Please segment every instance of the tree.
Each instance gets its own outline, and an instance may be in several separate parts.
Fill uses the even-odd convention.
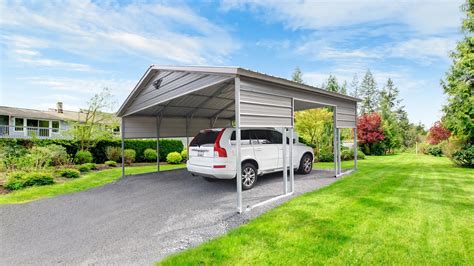
[[[382,121],[380,115],[375,112],[370,114],[364,114],[358,119],[357,124],[357,138],[359,142],[364,148],[364,153],[369,154],[380,154],[384,152],[379,152],[374,148],[378,148],[378,144],[382,142],[385,138],[383,129],[382,128]]]
[[[295,82],[303,84],[304,83],[302,77],[302,73],[299,67],[296,67],[292,75],[292,80]]]
[[[394,85],[393,81],[389,78],[386,84],[380,94],[379,107],[385,137],[383,141],[386,151],[393,152],[395,148],[399,148],[401,146],[402,142],[400,127],[397,115],[395,108],[399,106],[400,100],[398,100],[398,89]]]
[[[429,129],[428,138],[428,142],[432,145],[436,145],[443,141],[448,139],[450,137],[451,133],[451,132],[442,125],[440,121],[438,121]]]
[[[473,64],[474,60],[474,1],[469,0],[461,7],[466,14],[466,18],[463,21],[462,28],[464,33],[464,37],[457,45],[455,50],[449,55],[452,59],[452,64],[449,70],[446,74],[445,80],[440,82],[447,97],[447,104],[443,107],[444,115],[442,119],[443,125],[459,138],[464,139],[469,143],[474,143],[474,68]]]
[[[325,108],[320,109],[312,109],[301,111],[295,113],[295,128],[299,135],[308,143],[315,147],[316,156],[319,156],[320,151],[323,150],[331,153],[332,145],[332,137],[333,113]]]
[[[347,81],[344,81],[342,85],[341,87],[340,85],[340,89],[339,92],[342,94],[347,94]]]
[[[360,108],[360,113],[363,114],[368,113],[372,113],[376,111],[378,106],[378,93],[375,80],[370,70],[367,70],[367,71],[364,77],[360,86],[360,95],[359,95],[362,99],[361,105]]]
[[[322,87],[325,89],[332,92],[338,92],[340,91],[340,87],[337,81],[337,78],[331,74],[327,80],[326,85]]]
[[[109,89],[105,88],[99,93],[94,95],[87,103],[88,107],[85,109],[81,110],[85,120],[75,123],[71,128],[71,133],[76,140],[77,138],[81,150],[87,150],[95,145],[99,141],[105,139],[109,139],[113,137],[113,129],[118,126],[118,122],[112,113],[104,112],[107,110],[111,110],[115,103]]]
[[[401,100],[399,98],[398,100],[399,93],[399,89],[395,86],[393,81],[389,77],[386,84],[380,93],[380,102],[385,101],[388,106],[387,106],[390,110],[394,112],[396,108],[400,107]]]
[[[357,98],[358,97],[359,83],[359,82],[357,74],[354,74],[352,81],[350,85],[351,90],[351,94],[352,96]]]

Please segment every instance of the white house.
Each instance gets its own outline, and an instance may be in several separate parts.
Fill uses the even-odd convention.
[[[46,111],[40,110],[2,106],[0,106],[0,138],[29,138],[34,137],[46,139],[51,138],[67,138],[67,134],[64,133],[71,127],[74,122],[84,122],[86,114],[82,112],[63,110],[63,102],[58,102],[56,108],[52,108]],[[115,134],[119,134],[120,130],[119,127],[109,127],[108,130],[112,130]]]

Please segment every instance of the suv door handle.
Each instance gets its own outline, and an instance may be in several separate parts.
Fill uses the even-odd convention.
[[[264,149],[260,148],[255,148],[256,151],[262,151]]]

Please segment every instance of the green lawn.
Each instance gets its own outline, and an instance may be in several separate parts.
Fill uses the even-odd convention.
[[[446,158],[439,158],[422,155],[403,154],[394,156],[372,157],[359,161],[359,171],[342,179],[330,186],[298,197],[215,240],[206,243],[198,247],[170,257],[161,263],[168,265],[219,264],[223,265],[274,264],[331,264],[342,265],[352,264],[455,265],[474,265],[474,170],[454,167]]]
[[[23,203],[44,198],[47,198],[80,191],[110,183],[120,178],[122,174],[121,166],[116,168],[92,172],[84,175],[79,178],[59,184],[32,187],[12,192],[4,195],[0,195],[0,204],[8,204]],[[136,167],[126,167],[126,175],[138,174],[156,171],[156,166],[140,166]],[[161,165],[161,170],[168,170],[186,167],[183,163],[178,165]]]

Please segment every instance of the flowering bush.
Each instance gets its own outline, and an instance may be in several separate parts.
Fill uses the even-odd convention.
[[[357,136],[359,143],[364,144],[372,144],[377,143],[385,139],[384,134],[382,127],[381,118],[378,113],[374,113],[370,114],[365,114],[360,117],[357,122]]]

